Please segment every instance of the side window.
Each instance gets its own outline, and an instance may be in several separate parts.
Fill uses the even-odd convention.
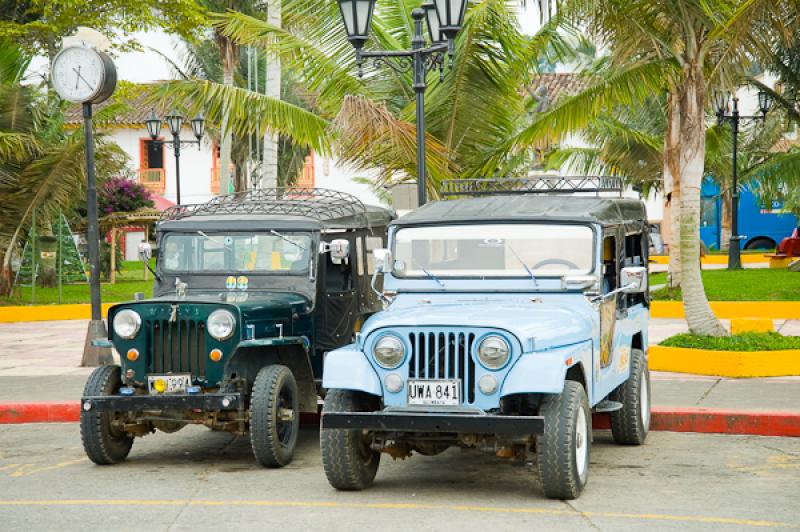
[[[617,255],[616,238],[613,236],[606,236],[603,241],[603,293],[608,293],[618,287],[617,278]]]
[[[357,264],[357,271],[359,276],[364,275],[364,237],[359,235],[356,239],[355,260]]]
[[[370,276],[374,273],[375,267],[373,254],[373,250],[382,248],[384,245],[384,240],[382,237],[368,236],[366,239],[367,270],[367,271]]]
[[[645,265],[644,260],[643,247],[642,245],[643,239],[641,234],[632,234],[625,237],[625,266],[641,266]]]

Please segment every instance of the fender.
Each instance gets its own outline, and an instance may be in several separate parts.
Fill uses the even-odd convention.
[[[378,396],[382,396],[383,392],[380,380],[374,369],[363,352],[359,350],[355,344],[351,344],[330,352],[326,356],[324,361],[323,382],[322,386],[326,389],[341,389],[359,391]]]
[[[587,376],[587,395],[591,398],[591,362],[592,348],[590,339],[577,344],[540,352],[531,352],[523,354],[512,367],[503,383],[501,391],[501,397],[517,394],[536,393],[558,394],[562,392],[568,369],[573,366],[582,364]]]

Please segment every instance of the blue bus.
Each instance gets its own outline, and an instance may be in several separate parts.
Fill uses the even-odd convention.
[[[797,219],[793,214],[782,211],[783,203],[778,201],[773,202],[769,210],[763,208],[758,198],[747,184],[741,187],[739,206],[739,234],[743,236],[741,241],[743,249],[749,250],[768,249],[773,249],[799,225]],[[700,236],[702,241],[708,249],[720,249],[721,223],[722,209],[719,185],[709,178],[705,178],[701,190],[701,221]]]

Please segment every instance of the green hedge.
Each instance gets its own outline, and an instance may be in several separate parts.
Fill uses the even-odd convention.
[[[726,351],[766,351],[800,349],[800,337],[794,336],[784,336],[775,332],[762,333],[751,332],[725,337],[718,337],[698,336],[690,334],[681,334],[670,337],[661,342],[661,346]]]

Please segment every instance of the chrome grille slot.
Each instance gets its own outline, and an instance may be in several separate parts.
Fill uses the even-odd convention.
[[[203,322],[179,319],[173,322],[166,320],[149,320],[145,322],[149,337],[150,354],[149,363],[152,373],[190,373],[201,380],[205,377],[206,369],[206,349],[205,326]]]
[[[453,332],[444,333],[440,332],[413,332],[408,335],[411,351],[409,362],[409,379],[459,379],[461,383],[461,396],[465,403],[473,403],[475,399],[475,364],[471,355],[472,346],[475,340],[475,334],[471,333]]]

